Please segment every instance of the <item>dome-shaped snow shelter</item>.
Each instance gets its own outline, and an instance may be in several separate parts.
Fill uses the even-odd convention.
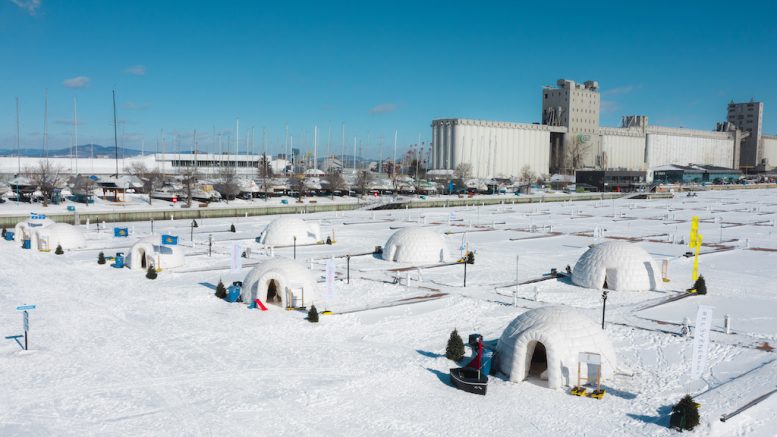
[[[49,226],[38,228],[33,228],[31,246],[36,248],[41,251],[50,251],[55,250],[58,245],[62,247],[62,249],[67,250],[82,248],[86,247],[86,239],[79,227],[64,223],[56,223]]]
[[[24,240],[32,239],[34,230],[44,228],[56,224],[53,220],[46,218],[42,219],[28,219],[18,223],[15,225],[14,234],[14,241],[20,243]]]
[[[136,242],[128,255],[126,265],[131,269],[139,269],[146,270],[150,264],[159,270],[182,266],[186,263],[183,248],[177,245],[165,245],[161,244],[162,239],[161,235],[153,234]]]
[[[272,258],[258,264],[248,273],[243,282],[241,297],[243,302],[249,304],[257,299],[266,304],[278,305],[284,308],[291,306],[295,307],[308,306],[316,302],[316,281],[312,273],[302,264],[293,260],[281,258]]]
[[[294,237],[296,237],[296,244],[315,244],[321,240],[319,223],[308,223],[297,217],[293,216],[282,216],[269,223],[260,236],[260,243],[270,246],[290,246],[295,244]]]
[[[578,368],[579,353],[583,352],[599,354],[601,359],[601,377],[607,380],[616,370],[616,356],[612,344],[601,328],[595,322],[580,314],[579,310],[557,306],[551,306],[530,310],[520,315],[509,324],[498,341],[495,368],[514,382],[520,382],[531,376],[546,380],[548,388],[559,388],[565,385],[576,385]],[[597,372],[596,366],[581,363],[581,376],[595,380]]]
[[[408,227],[400,229],[393,234],[387,241],[383,248],[382,259],[390,261],[412,263],[436,263],[443,262],[449,256],[445,240],[442,236],[429,229],[423,228]]]
[[[611,241],[593,245],[579,258],[572,272],[572,281],[579,286],[596,289],[606,288],[621,291],[642,291],[658,289],[661,283],[660,273],[654,261],[648,252],[638,245],[620,241]]]

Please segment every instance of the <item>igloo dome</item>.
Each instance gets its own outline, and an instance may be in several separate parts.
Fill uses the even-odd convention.
[[[579,258],[572,272],[572,281],[579,286],[596,289],[606,288],[621,291],[642,291],[658,289],[661,282],[660,274],[654,261],[648,252],[636,244],[618,241],[611,241],[593,245]]]
[[[387,241],[383,248],[382,259],[390,261],[412,263],[435,263],[444,262],[448,256],[448,252],[445,240],[442,236],[429,229],[423,228],[411,228],[398,229]]]
[[[316,281],[311,271],[302,264],[293,260],[281,258],[271,258],[258,264],[248,273],[243,282],[241,296],[243,303],[252,303],[256,298],[266,304],[278,305],[284,308],[291,306],[297,307],[306,306],[316,303]]]
[[[580,314],[580,310],[558,306],[551,306],[530,310],[520,315],[507,326],[498,342],[495,365],[497,370],[509,378],[510,382],[520,382],[531,376],[547,380],[548,388],[559,388],[565,385],[576,385],[579,356],[581,352],[599,354],[601,361],[601,378],[606,379],[613,375],[617,367],[616,355],[611,342],[601,327],[588,318]],[[597,371],[596,367],[581,363],[581,376],[595,378]]]
[[[297,217],[293,216],[281,216],[268,224],[261,234],[259,242],[269,246],[290,246],[294,244],[294,238],[296,235],[296,244],[315,244],[321,240],[319,223],[308,223]]]
[[[86,247],[86,240],[80,228],[66,223],[56,223],[49,226],[38,228],[34,228],[31,244],[39,250],[44,251],[55,250],[58,245],[67,250],[82,248]]]
[[[33,233],[35,230],[47,227],[55,224],[55,222],[47,217],[43,219],[28,219],[16,224],[14,230],[14,241],[20,243],[26,239],[32,239]]]
[[[133,245],[127,259],[126,265],[131,269],[139,269],[146,270],[150,264],[157,269],[167,269],[181,266],[185,264],[185,258],[183,248],[177,245],[163,245],[161,235],[157,234],[153,234],[142,239]]]

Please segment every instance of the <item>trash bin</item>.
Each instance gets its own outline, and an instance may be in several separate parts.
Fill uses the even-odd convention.
[[[226,300],[231,303],[237,302],[237,301],[240,296],[241,291],[241,287],[238,285],[233,284],[227,288],[227,293]]]
[[[282,204],[287,205],[288,203],[288,199],[282,199],[281,202]]]
[[[6,231],[5,238],[5,240],[9,241],[13,241],[14,239],[14,231]]]
[[[24,239],[23,242],[22,248],[25,249],[31,249],[31,240],[29,239]]]
[[[117,252],[115,258],[114,264],[112,266],[117,269],[125,267],[124,266],[124,257],[123,252]]]
[[[75,212],[75,206],[71,205],[68,205],[67,207],[67,211],[71,212]]]

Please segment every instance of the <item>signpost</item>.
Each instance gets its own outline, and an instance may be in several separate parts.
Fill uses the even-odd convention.
[[[24,351],[28,350],[28,342],[29,320],[29,315],[28,311],[36,308],[36,305],[23,305],[15,307],[18,311],[22,311],[23,320],[24,340]]]

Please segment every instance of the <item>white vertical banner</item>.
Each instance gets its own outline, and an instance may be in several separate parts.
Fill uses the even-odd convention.
[[[709,337],[712,321],[713,307],[707,306],[699,306],[697,314],[694,336],[693,347],[693,352],[691,366],[691,380],[699,379],[705,373],[707,366],[707,353],[709,341]]]
[[[326,268],[325,272],[326,278],[326,287],[327,299],[333,298],[335,294],[335,279],[336,267],[334,259],[329,258],[326,262]]]
[[[237,272],[241,269],[242,265],[241,254],[241,248],[239,244],[234,243],[232,246],[231,255],[231,262],[230,267],[232,272]]]

